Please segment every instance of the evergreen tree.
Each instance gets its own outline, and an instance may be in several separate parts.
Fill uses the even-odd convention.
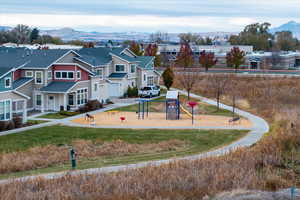
[[[35,28],[31,31],[30,38],[30,42],[32,43],[38,39],[39,35],[39,30],[36,28]]]
[[[172,69],[170,68],[172,67],[168,67],[163,73],[162,76],[165,87],[167,87],[168,91],[170,89],[173,84],[174,80],[174,73]]]

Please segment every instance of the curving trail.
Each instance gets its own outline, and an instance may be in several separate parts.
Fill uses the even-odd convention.
[[[267,122],[263,119],[259,117],[242,110],[236,108],[236,113],[241,116],[247,118],[252,122],[253,126],[250,132],[244,137],[239,140],[234,142],[227,146],[222,147],[218,149],[196,155],[179,158],[166,159],[162,160],[141,162],[141,163],[116,166],[97,168],[81,170],[69,172],[61,172],[48,174],[44,174],[35,176],[30,176],[14,179],[1,180],[0,184],[4,184],[13,181],[24,181],[36,178],[40,178],[51,179],[58,178],[62,177],[66,175],[85,175],[99,173],[105,173],[122,171],[130,169],[134,169],[149,166],[158,166],[163,164],[167,164],[174,161],[183,160],[195,160],[207,157],[216,156],[220,156],[228,153],[238,148],[250,146],[254,144],[260,140],[263,136],[263,135],[269,131],[269,126]],[[217,105],[217,102],[191,93],[190,96],[212,105]],[[228,110],[232,110],[232,107],[220,103],[220,108]],[[181,93],[187,95],[186,91],[178,90]]]

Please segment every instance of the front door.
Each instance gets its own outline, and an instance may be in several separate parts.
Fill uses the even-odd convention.
[[[48,110],[53,111],[55,110],[55,97],[52,95],[51,94],[48,98]]]

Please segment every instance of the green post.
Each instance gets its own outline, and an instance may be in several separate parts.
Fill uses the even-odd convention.
[[[70,157],[72,169],[73,171],[75,169],[77,165],[76,160],[76,155],[77,155],[76,151],[72,148],[70,150]]]

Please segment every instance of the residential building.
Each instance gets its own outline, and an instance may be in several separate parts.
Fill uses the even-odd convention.
[[[137,56],[129,50],[125,48],[96,48],[75,50],[61,49],[54,49],[44,50],[20,48],[2,48],[0,50],[0,120],[10,120],[14,114],[23,114],[23,119],[26,120],[27,111],[33,110],[46,111],[75,110],[87,103],[90,100],[98,100],[103,103],[111,98],[123,96],[129,87],[141,87],[151,85],[158,84],[160,74],[153,69],[154,57],[144,56]]]

